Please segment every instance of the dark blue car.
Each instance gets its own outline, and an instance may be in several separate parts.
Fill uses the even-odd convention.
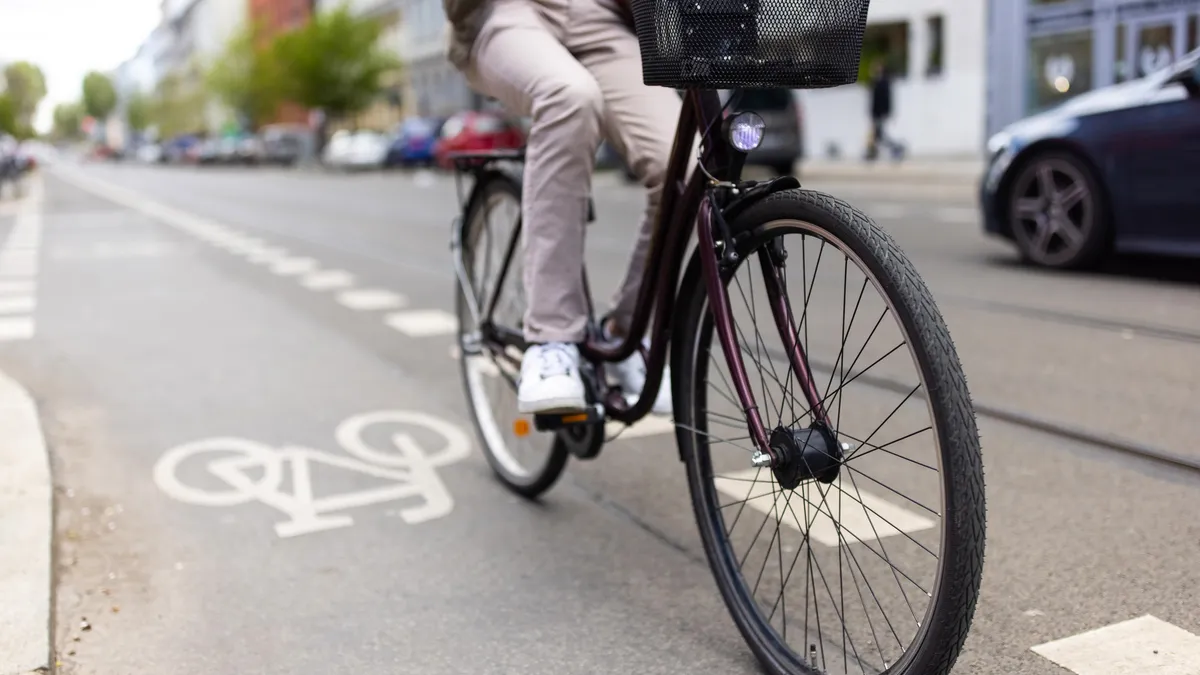
[[[988,141],[990,160],[981,189],[985,232],[1011,240],[1025,260],[1049,268],[1081,268],[1098,262],[1110,252],[1200,257],[1200,53],[1197,49],[1170,67],[1143,78],[1082,94],[1054,108],[1012,124]]]
[[[384,163],[386,167],[402,166],[407,167],[416,165],[431,166],[434,161],[433,151],[440,127],[438,120],[414,117],[402,121],[389,147]]]

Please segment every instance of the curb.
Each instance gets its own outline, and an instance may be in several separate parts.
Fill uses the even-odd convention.
[[[0,468],[0,565],[0,675],[10,675],[32,671],[47,672],[50,652],[51,558],[52,540],[52,491],[48,453],[34,400],[22,386],[0,371]]]

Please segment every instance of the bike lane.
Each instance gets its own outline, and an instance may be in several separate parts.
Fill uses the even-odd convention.
[[[36,339],[0,351],[0,367],[25,385],[38,401],[52,459],[56,493],[56,591],[53,635],[60,673],[349,672],[370,669],[404,673],[515,672],[753,672],[753,662],[728,620],[705,567],[565,482],[547,506],[528,505],[507,494],[491,477],[464,414],[457,382],[430,382],[364,348],[347,334],[356,329],[351,315],[342,324],[225,271],[201,245],[149,217],[50,177],[46,183]]]

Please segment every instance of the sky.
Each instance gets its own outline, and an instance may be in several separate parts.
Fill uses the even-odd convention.
[[[159,22],[161,0],[0,0],[0,64],[25,59],[39,65],[46,76],[48,93],[38,109],[35,125],[42,132],[50,129],[54,105],[79,99],[82,79],[89,70],[110,71],[135,54],[141,43]]]

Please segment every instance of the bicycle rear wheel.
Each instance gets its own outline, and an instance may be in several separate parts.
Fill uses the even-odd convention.
[[[526,498],[536,498],[554,485],[564,469],[568,458],[568,448],[554,432],[537,432],[532,416],[520,414],[517,405],[517,385],[522,355],[511,350],[499,351],[482,338],[482,326],[477,324],[467,301],[469,292],[485,317],[495,297],[495,310],[489,318],[495,325],[519,331],[522,325],[525,306],[520,244],[521,185],[516,181],[500,173],[486,173],[481,176],[478,197],[463,218],[461,236],[461,254],[470,289],[457,284],[456,303],[459,325],[459,355],[464,385],[476,430],[486,457],[495,474],[510,490]]]
[[[796,190],[775,194],[748,208],[732,224],[739,263],[725,273],[735,331],[751,387],[773,448],[791,462],[782,469],[752,467],[754,447],[721,349],[712,357],[714,321],[696,260],[683,283],[675,332],[676,420],[694,508],[704,547],[723,597],[747,643],[771,674],[878,672],[908,675],[945,675],[955,663],[970,625],[979,590],[984,550],[985,510],[981,453],[972,404],[953,344],[928,289],[888,235],[845,203],[815,192]],[[769,305],[765,284],[775,279],[792,311],[790,331],[807,356],[821,413],[808,403]],[[833,289],[831,302],[822,309],[817,288]],[[900,381],[903,371],[915,376],[915,384]]]

